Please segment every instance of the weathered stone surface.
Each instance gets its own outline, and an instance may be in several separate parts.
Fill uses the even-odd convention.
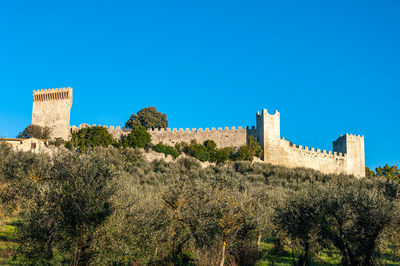
[[[33,91],[33,103],[32,120],[32,124],[42,126],[48,126],[51,130],[51,139],[59,138],[68,139],[70,136],[70,111],[72,104],[72,88],[68,88],[52,89],[48,89],[37,91]]]

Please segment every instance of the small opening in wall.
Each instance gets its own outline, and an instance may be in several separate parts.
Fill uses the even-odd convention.
[[[36,149],[36,143],[31,143],[31,149]]]

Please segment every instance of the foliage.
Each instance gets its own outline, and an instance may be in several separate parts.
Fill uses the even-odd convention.
[[[198,159],[199,160],[203,162],[206,161],[210,161],[210,154],[207,150],[207,149],[204,145],[198,144],[196,140],[192,140],[189,145],[183,144],[183,152],[184,152],[188,155]]]
[[[355,180],[340,180],[321,185],[306,185],[290,195],[282,206],[276,209],[276,225],[286,232],[294,241],[299,240],[302,244],[304,252],[301,262],[309,262],[310,247],[327,246],[327,241],[341,252],[343,265],[372,265],[374,251],[377,247],[379,239],[385,230],[393,225],[399,217],[396,213],[397,204],[393,197],[398,198],[398,192],[395,196],[381,189],[394,185],[377,181],[371,183]]]
[[[115,144],[115,142],[112,136],[105,127],[98,126],[93,127],[89,127],[81,129],[77,132],[73,133],[70,141],[65,144],[66,147],[72,149],[78,149],[83,152],[88,148],[91,148],[99,146],[104,147]]]
[[[240,147],[239,148],[236,154],[235,153],[233,158],[238,161],[252,161],[253,157],[251,156],[250,149],[248,145],[244,145]]]
[[[37,125],[35,125],[31,124],[33,125],[28,125],[24,130],[17,135],[17,138],[31,138],[44,139],[48,139],[50,138],[51,130],[49,127],[44,127]]]
[[[365,173],[367,178],[371,178],[375,176],[375,172],[368,167],[365,167]]]
[[[387,164],[386,163],[384,167],[378,166],[380,167],[376,168],[376,176],[382,176],[388,179],[400,181],[400,169],[396,166],[390,166]]]
[[[180,152],[178,150],[171,146],[160,143],[152,147],[153,150],[160,153],[164,153],[166,156],[169,155],[171,155],[175,160],[180,154]]]
[[[109,184],[115,174],[107,161],[107,157],[100,153],[93,152],[89,154],[81,155],[70,153],[55,156],[47,173],[36,177],[40,181],[36,182],[36,188],[32,194],[26,211],[21,214],[22,221],[19,229],[22,252],[28,257],[43,261],[53,260],[55,250],[65,253],[67,258],[75,264],[86,264],[92,260],[92,242],[96,228],[103,223],[112,212],[109,198],[113,193],[113,189]]]
[[[124,136],[122,136],[121,141],[122,146],[125,147],[139,148],[143,148],[147,147],[150,143],[151,141],[151,137],[150,133],[148,133],[145,127],[137,125],[133,129],[128,135]]]
[[[168,127],[168,124],[167,115],[157,111],[158,110],[154,107],[146,107],[148,108],[144,108],[137,112],[137,114],[132,114],[130,118],[126,123],[125,126],[128,128],[133,128],[136,126],[142,126],[146,128],[147,129],[153,129],[157,128],[159,129]]]
[[[263,149],[262,148],[254,136],[250,135],[248,140],[248,144],[249,148],[250,156],[253,157],[255,156],[259,158],[262,158]]]
[[[360,265],[384,263],[379,256],[387,246],[399,243],[398,233],[400,226],[400,183],[378,177],[358,180],[347,175],[327,175],[305,168],[291,169],[267,164],[244,161],[229,162],[223,165],[214,165],[204,168],[194,158],[184,157],[170,163],[162,160],[147,162],[139,150],[130,148],[96,147],[80,152],[61,151],[51,156],[26,152],[15,152],[6,144],[0,142],[0,206],[2,212],[18,216],[16,241],[20,243],[17,255],[31,260],[32,264],[157,265],[214,265],[224,263],[228,265],[254,265],[261,259],[263,243],[273,239],[274,252],[291,256],[296,263],[308,263],[323,253],[325,257],[335,257],[331,261],[341,260],[343,264]],[[176,150],[202,149],[211,155],[217,149],[213,142],[176,145]],[[226,155],[234,153],[232,148],[225,148]]]
[[[58,147],[59,147],[66,144],[66,141],[64,139],[60,138],[55,138],[55,140],[50,142],[50,144],[55,146]]]
[[[248,144],[241,146],[235,154],[234,152],[233,156],[232,156],[234,160],[245,161],[252,161],[254,157],[262,158],[262,155],[263,151],[260,145],[257,141],[253,136],[249,136],[248,143]]]

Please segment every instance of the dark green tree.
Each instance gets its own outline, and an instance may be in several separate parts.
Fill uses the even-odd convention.
[[[38,125],[28,125],[24,130],[17,135],[17,138],[30,138],[45,139],[50,139],[51,129],[47,127],[43,127]]]
[[[192,140],[188,146],[182,145],[184,146],[183,151],[190,156],[194,157],[203,162],[205,161],[209,161],[210,159],[210,154],[207,149],[204,145],[198,144],[196,140]]]
[[[240,149],[234,154],[234,158],[235,160],[244,161],[251,161],[253,160],[253,156],[251,156],[251,154],[250,149],[248,145],[244,145],[238,148]]]
[[[127,135],[122,137],[121,140],[122,146],[127,147],[140,148],[144,148],[151,143],[151,136],[149,132],[147,131],[145,127],[138,125],[136,125],[131,132]]]
[[[159,129],[168,127],[168,124],[167,115],[157,111],[158,110],[154,107],[146,107],[136,113],[138,114],[132,114],[130,118],[124,125],[128,128],[134,128],[134,127],[139,125],[144,127],[147,129],[153,129],[157,128]]]
[[[84,128],[78,131],[73,133],[70,141],[65,144],[66,148],[79,148],[80,151],[85,151],[87,148],[99,146],[106,147],[115,144],[115,141],[111,135],[106,128],[99,126],[91,127]]]
[[[380,167],[376,168],[376,175],[378,176],[382,176],[388,179],[395,180],[400,180],[400,169],[396,166],[390,166],[387,164],[386,163],[384,167],[378,166]]]
[[[369,167],[365,167],[365,173],[367,178],[371,178],[375,176],[375,173],[372,169],[371,171]]]
[[[158,144],[152,147],[153,150],[160,153],[164,153],[166,155],[171,155],[175,160],[180,154],[181,153],[174,148],[174,147],[167,145],[166,145],[162,143],[158,143]]]
[[[255,157],[261,158],[262,156],[263,151],[262,148],[255,138],[255,137],[250,135],[248,140],[249,152],[251,157],[257,156]]]

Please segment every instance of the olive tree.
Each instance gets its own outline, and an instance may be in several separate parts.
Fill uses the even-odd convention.
[[[45,127],[40,126],[31,124],[32,125],[29,125],[21,132],[17,135],[17,138],[31,138],[44,139],[48,139],[50,138],[51,130],[50,128],[45,126]]]

